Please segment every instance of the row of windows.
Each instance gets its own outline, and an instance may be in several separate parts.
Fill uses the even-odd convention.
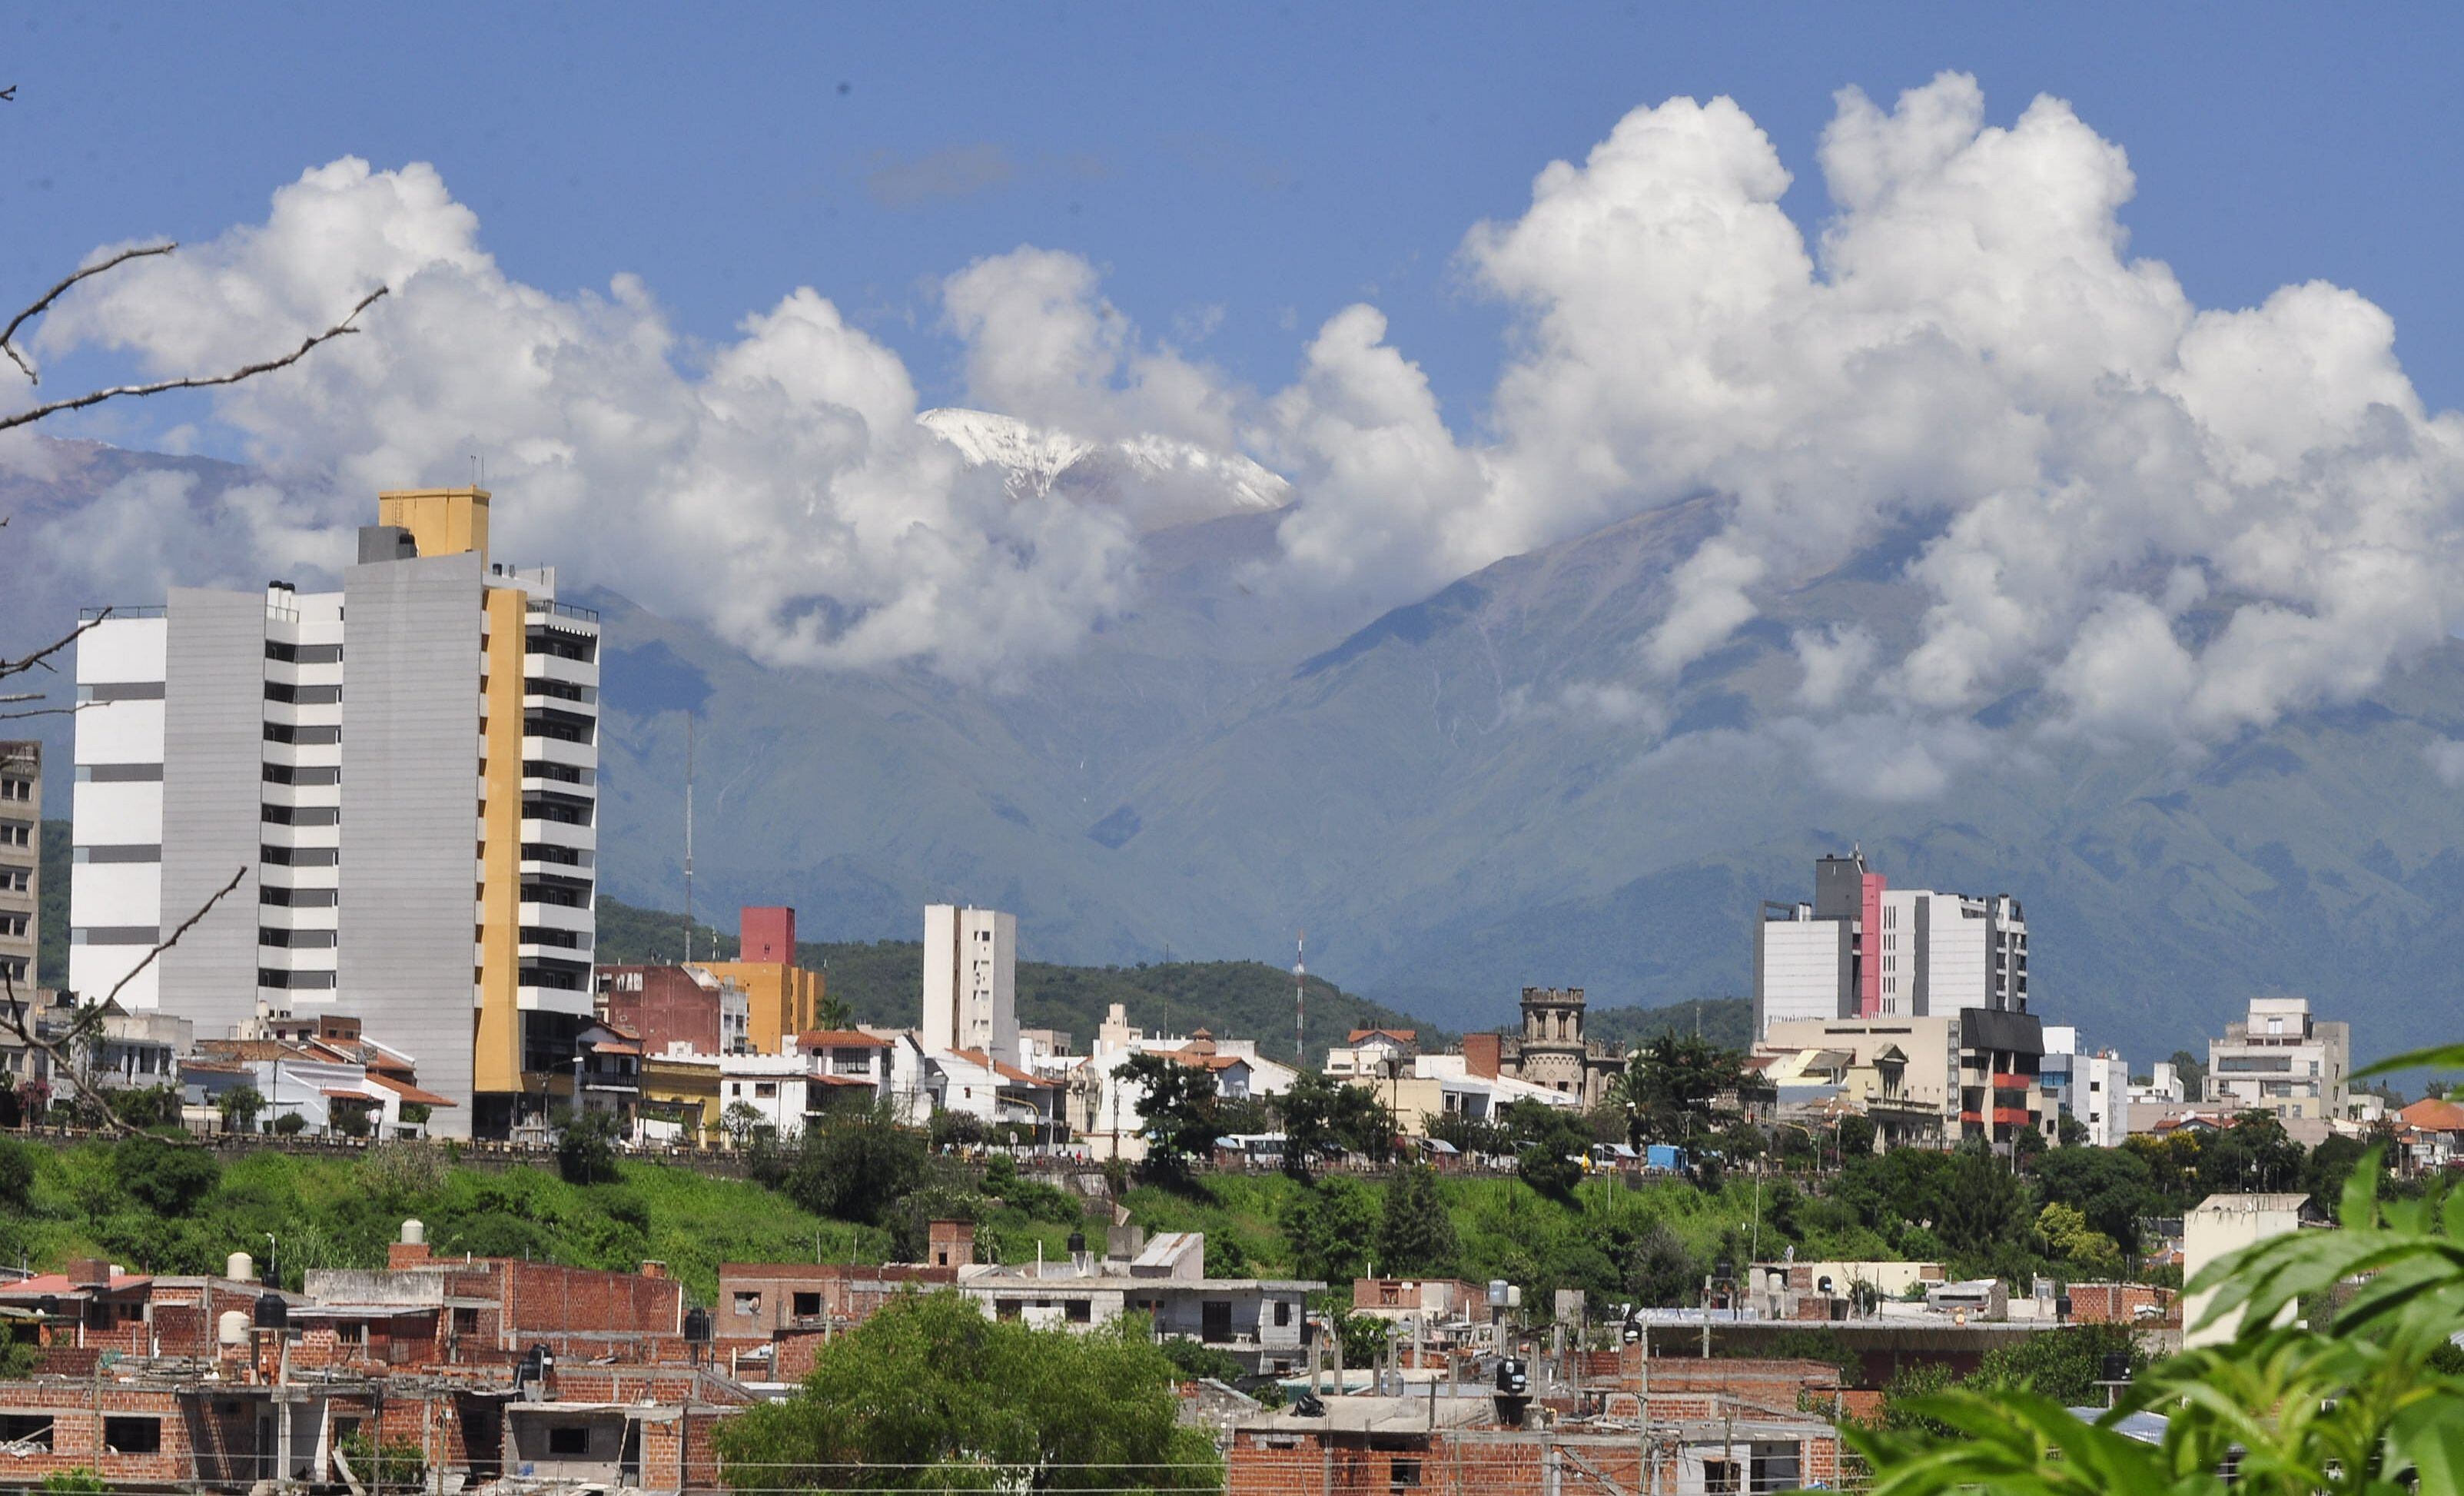
[[[263,724],[262,736],[265,741],[299,745],[332,745],[341,742],[341,729],[337,725],[297,725],[269,721]]]
[[[260,845],[260,861],[268,865],[304,867],[334,867],[339,865],[339,849],[332,847],[291,847]]]
[[[271,702],[303,705],[333,705],[341,702],[341,688],[337,685],[297,685],[268,680],[263,687],[264,699]]]
[[[300,826],[331,826],[339,825],[340,812],[338,806],[298,806],[265,803],[260,806],[260,820],[268,824]]]
[[[273,968],[260,968],[256,977],[259,987],[281,990],[331,990],[337,986],[337,973],[330,971],[288,971]]]
[[[289,930],[272,927],[260,927],[258,940],[260,946],[295,949],[331,949],[337,946],[337,932],[330,930]]]
[[[260,904],[279,907],[311,908],[336,907],[338,903],[338,889],[288,888],[269,884],[259,886]]]
[[[328,786],[340,783],[341,767],[333,765],[290,765],[266,762],[261,769],[261,780],[265,782],[307,786]]]
[[[265,644],[265,659],[301,664],[340,664],[343,657],[341,644],[319,644],[298,645],[268,639]]]

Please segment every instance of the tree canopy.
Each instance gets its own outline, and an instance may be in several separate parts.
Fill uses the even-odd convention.
[[[1116,1493],[1221,1488],[1223,1467],[1205,1431],[1178,1423],[1177,1368],[1137,1315],[1078,1333],[992,1319],[953,1291],[897,1297],[857,1329],[825,1346],[798,1394],[783,1402],[755,1405],[714,1434],[725,1482],[736,1489],[842,1489],[1005,1492],[1024,1489]]]
[[[1193,1160],[1210,1156],[1219,1133],[1218,1097],[1212,1072],[1163,1054],[1139,1053],[1125,1061],[1117,1072],[1121,1080],[1141,1089],[1137,1109],[1149,1145],[1148,1163],[1155,1172],[1175,1176],[1185,1175]]]

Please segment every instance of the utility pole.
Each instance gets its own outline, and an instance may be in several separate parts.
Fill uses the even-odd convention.
[[[693,818],[694,719],[689,712],[687,724],[688,730],[684,836],[684,964],[691,965],[693,957]]]
[[[1307,1069],[1306,1051],[1305,999],[1306,995],[1305,928],[1296,936],[1295,984],[1296,1067],[1301,1069]]]

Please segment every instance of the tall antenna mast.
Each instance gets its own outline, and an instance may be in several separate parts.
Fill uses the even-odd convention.
[[[1305,929],[1296,935],[1295,982],[1296,1065],[1306,1069],[1306,1033],[1305,1011],[1306,981],[1305,948]]]
[[[688,743],[685,809],[684,876],[685,913],[684,962],[691,965],[693,936],[693,792],[694,717],[688,713]]]

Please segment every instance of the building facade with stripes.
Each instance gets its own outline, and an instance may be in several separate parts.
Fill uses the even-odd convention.
[[[559,602],[553,568],[510,568],[488,559],[489,493],[465,489],[385,493],[337,592],[304,592],[281,581],[255,591],[174,587],[162,606],[101,609],[78,643],[69,980],[77,994],[190,1019],[200,1038],[231,1037],[265,1014],[330,1011],[359,1017],[367,1034],[416,1058],[421,1084],[457,1103],[435,1117],[438,1132],[497,1135],[543,1108],[593,1011],[599,626],[595,613]],[[145,955],[176,931],[179,941],[147,964]]]

